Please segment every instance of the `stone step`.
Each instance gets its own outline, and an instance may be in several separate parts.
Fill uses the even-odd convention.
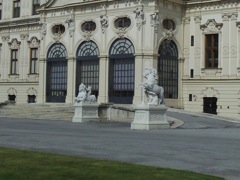
[[[18,105],[11,105],[3,106],[0,110],[0,117],[20,118],[34,119],[38,119],[57,120],[62,120],[71,121],[74,114],[74,108],[72,105],[68,104],[20,104]]]

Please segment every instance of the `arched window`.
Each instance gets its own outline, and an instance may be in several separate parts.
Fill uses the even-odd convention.
[[[164,40],[161,44],[159,50],[158,68],[159,80],[159,85],[163,87],[164,89],[164,96],[165,98],[176,99],[178,98],[178,52],[176,44],[171,40]]]
[[[111,48],[110,51],[110,56],[114,57],[112,56],[116,55],[125,56],[127,55],[128,56],[133,56],[133,55],[135,52],[134,47],[132,43],[132,42],[127,39],[119,39],[117,40],[113,43]]]
[[[46,82],[47,80],[46,91],[46,101],[49,102],[65,102],[65,100],[67,93],[67,51],[64,45],[60,43],[54,43],[49,49],[47,55],[47,75]]]
[[[84,41],[78,48],[76,54],[77,60],[76,79],[76,96],[78,93],[78,86],[82,83],[88,86],[91,86],[92,88],[92,94],[98,96],[99,84],[99,50],[96,44],[92,41]]]
[[[112,45],[109,52],[110,56],[109,65],[109,101],[111,102],[125,104],[132,104],[134,94],[135,78],[135,60],[134,56],[135,52],[132,42],[127,39],[117,39]]]
[[[48,51],[48,55],[47,56],[48,60],[53,59],[51,58],[55,59],[58,58],[62,58],[66,59],[67,57],[67,51],[64,45],[60,43],[55,43],[57,44],[52,45]]]

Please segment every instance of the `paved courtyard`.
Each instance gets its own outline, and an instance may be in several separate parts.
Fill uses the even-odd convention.
[[[169,110],[168,116],[182,120],[186,124],[175,129],[156,130],[148,131],[130,130],[130,123],[105,122],[75,123],[67,121],[40,120],[0,117],[0,147],[6,147],[54,153],[101,159],[105,159],[155,166],[187,170],[224,177],[227,179],[240,179],[240,124],[221,120],[216,116],[204,116],[201,114],[191,114],[178,110]]]

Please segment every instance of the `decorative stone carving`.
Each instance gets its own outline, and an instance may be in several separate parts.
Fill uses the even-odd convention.
[[[100,17],[100,21],[102,32],[104,33],[106,29],[109,25],[108,23],[108,19],[106,15],[101,15]]]
[[[35,95],[36,97],[37,93],[37,90],[34,88],[32,87],[28,89],[27,92],[28,95]]]
[[[151,19],[150,23],[152,27],[154,27],[155,32],[157,32],[158,25],[160,24],[159,19],[159,14],[160,13],[156,12],[152,14],[150,14],[150,19]]]
[[[40,40],[36,39],[38,38],[34,36],[35,37],[33,37],[28,41],[27,42],[30,48],[36,48],[40,47]]]
[[[41,22],[38,23],[42,26],[40,27],[41,35],[42,40],[47,33],[47,26],[46,22],[39,21]]]
[[[19,42],[15,37],[14,40],[13,38],[11,42],[8,42],[8,44],[11,50],[12,49],[19,49],[20,47],[21,42]]]
[[[91,86],[88,86],[88,89],[82,82],[79,86],[79,91],[78,95],[75,99],[77,103],[84,102],[88,101],[91,105],[91,103],[95,103],[96,102],[96,98],[95,95],[91,95]]]
[[[145,25],[146,19],[145,18],[145,14],[143,10],[144,9],[140,9],[136,8],[133,12],[134,12],[136,16],[135,15],[136,23],[136,24],[138,28],[139,31],[141,27],[144,23]]]
[[[240,21],[239,21],[237,22],[236,23],[237,28],[238,26],[238,32],[240,32]]]
[[[90,41],[92,36],[93,35],[91,31],[87,31],[83,32],[83,35],[82,35],[85,41]]]
[[[116,30],[116,35],[117,33],[118,38],[122,39],[125,38],[125,33],[126,35],[127,31],[125,28],[121,28]]]
[[[182,18],[183,23],[186,24],[190,24],[191,19],[189,18],[191,17],[186,17]]]
[[[174,31],[171,29],[167,30],[169,29],[164,29],[164,35],[166,39],[171,40],[172,40],[172,39],[174,35]]]
[[[213,32],[220,31],[223,25],[223,23],[218,23],[213,19],[209,19],[205,24],[201,25],[200,26],[201,30],[207,32]]]
[[[226,13],[222,15],[223,22],[224,21],[229,21],[230,17],[231,19],[231,14],[228,14]]]
[[[237,20],[238,18],[238,13],[232,13],[231,16],[231,20]]]
[[[201,16],[196,16],[195,15],[194,20],[196,23],[201,23],[201,18],[202,20]]]
[[[20,37],[21,40],[28,40],[29,36],[29,34],[21,34]]]
[[[202,91],[202,95],[203,93],[204,97],[218,97],[220,94],[218,90],[217,90],[213,87],[207,87],[203,90]]]
[[[73,19],[67,19],[66,22],[68,24],[68,28],[70,37],[74,37],[73,36],[75,29],[75,20]]]
[[[8,36],[2,36],[2,41],[4,42],[8,42],[10,40],[10,36],[6,35]]]
[[[159,87],[157,81],[158,77],[157,70],[153,68],[145,68],[144,74],[144,78],[148,79],[144,82],[139,84],[138,86],[140,86],[144,88],[146,96],[147,96],[148,100],[148,104],[156,105],[163,104],[164,104],[164,90],[160,85]],[[142,103],[144,104],[144,99]]]
[[[14,88],[12,87],[8,89],[7,92],[8,95],[17,95],[17,90]]]

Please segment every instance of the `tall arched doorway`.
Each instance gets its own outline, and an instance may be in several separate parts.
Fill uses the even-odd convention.
[[[112,45],[109,52],[110,57],[109,64],[109,102],[117,103],[122,104],[132,104],[134,94],[135,68],[135,59],[134,55],[135,51],[132,42],[127,39],[117,39]]]
[[[92,41],[85,41],[78,47],[76,55],[77,59],[76,76],[76,97],[78,93],[78,88],[81,83],[92,87],[92,95],[93,93],[96,97],[98,96],[99,84],[99,50],[96,44]]]
[[[178,97],[178,50],[176,44],[171,40],[164,40],[161,44],[159,50],[158,68],[159,80],[158,84],[164,88],[164,97],[166,98],[173,99],[177,99]]]
[[[56,43],[51,46],[48,51],[47,56],[47,75],[46,80],[47,84],[46,87],[46,101],[49,102],[65,102],[66,97],[67,93],[67,51],[64,45],[60,43]]]

